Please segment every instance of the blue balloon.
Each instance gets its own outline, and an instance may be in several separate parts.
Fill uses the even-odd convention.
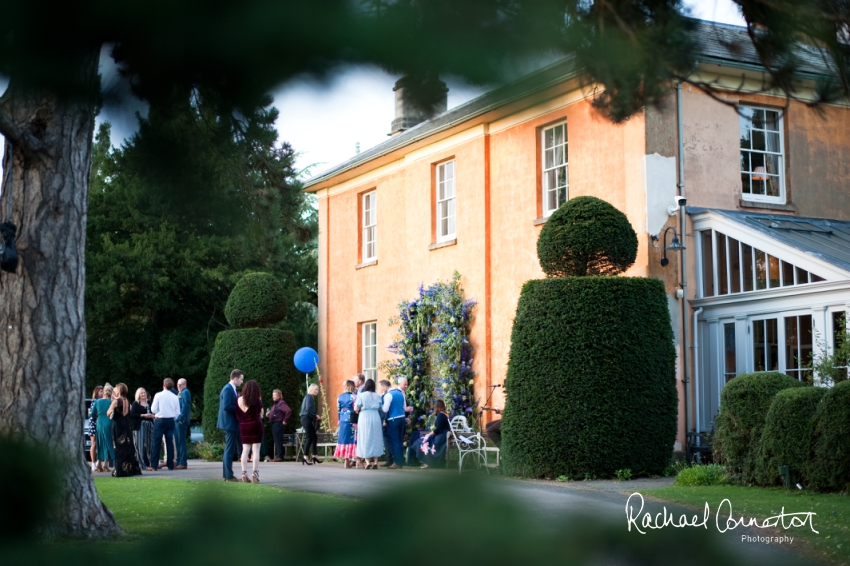
[[[313,371],[318,364],[319,358],[316,351],[309,347],[303,347],[296,351],[293,361],[296,367],[300,372],[309,373]]]

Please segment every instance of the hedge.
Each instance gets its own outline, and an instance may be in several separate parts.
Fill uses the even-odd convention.
[[[787,465],[795,482],[808,483],[805,474],[814,435],[814,419],[818,404],[827,391],[824,387],[795,387],[779,391],[775,395],[767,413],[760,443],[760,453],[756,469],[756,480],[761,485],[781,485],[784,481],[779,472],[779,466]]]
[[[537,242],[538,256],[542,270],[550,277],[612,275],[623,272],[635,262],[638,245],[637,237],[626,215],[604,200],[588,196],[580,196],[568,200],[550,216],[542,229]]]
[[[205,442],[220,443],[224,440],[222,431],[216,429],[220,392],[229,379],[231,371],[238,368],[244,372],[246,380],[255,379],[261,387],[263,405],[267,408],[271,406],[273,389],[281,389],[284,399],[297,415],[302,398],[299,393],[300,377],[292,362],[297,347],[292,332],[280,330],[258,328],[223,331],[218,334],[208,369],[204,392],[204,407],[203,424]],[[288,424],[286,432],[295,432],[297,418],[292,418]],[[270,428],[267,423],[266,442],[271,442]]]
[[[850,488],[850,381],[843,381],[828,390],[818,406],[815,417],[815,437],[813,451],[808,464],[806,475],[809,481],[809,486],[820,491],[840,491]]]
[[[714,438],[713,448],[716,460],[723,462],[730,476],[745,483],[752,483],[756,480],[755,473],[759,457],[759,446],[767,414],[774,397],[781,390],[796,387],[804,387],[803,383],[789,376],[775,372],[758,372],[738,376],[727,384],[721,392],[721,405],[715,421],[716,431]]]
[[[577,277],[528,281],[523,287],[513,328],[507,376],[502,448],[503,468],[508,474],[529,477],[611,477],[617,469],[629,468],[637,474],[661,474],[670,461],[676,433],[678,401],[675,380],[675,352],[664,284],[655,278]]]
[[[232,290],[225,307],[225,315],[231,327],[240,328],[268,327],[285,319],[287,314],[287,304],[284,287],[275,277],[267,273],[249,273],[239,280]]]

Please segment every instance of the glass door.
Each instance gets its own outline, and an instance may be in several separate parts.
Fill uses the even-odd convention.
[[[776,318],[768,318],[752,321],[753,341],[753,372],[774,371],[779,371],[779,353],[778,322]]]
[[[812,315],[795,315],[784,317],[784,359],[785,373],[790,376],[802,381],[812,381],[811,361],[813,350],[813,336]]]

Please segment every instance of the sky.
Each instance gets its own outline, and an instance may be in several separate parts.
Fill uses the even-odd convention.
[[[275,106],[280,110],[280,116],[276,124],[280,140],[289,142],[297,153],[296,167],[308,176],[313,176],[355,155],[358,142],[361,152],[386,140],[394,114],[394,94],[392,89],[399,76],[392,76],[375,67],[353,67],[339,72],[331,82],[321,83],[307,79],[294,79],[273,93]],[[738,25],[745,24],[732,0],[684,0],[693,17]],[[137,130],[136,111],[146,114],[144,105],[140,103],[120,111],[106,108],[98,118],[98,122],[109,119],[113,126],[112,141],[117,147]],[[449,110],[486,92],[484,88],[467,85],[456,79],[447,79]],[[104,85],[108,85],[115,72],[114,65],[108,55],[108,48],[104,48],[101,59],[101,72],[104,76]],[[5,91],[7,84],[0,76],[0,96]],[[2,160],[3,146],[0,144],[0,175],[2,175]]]

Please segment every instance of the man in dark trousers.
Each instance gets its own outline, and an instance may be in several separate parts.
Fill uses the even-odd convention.
[[[223,457],[223,473],[224,481],[238,482],[234,476],[232,467],[234,456],[237,450],[239,426],[236,418],[237,398],[237,388],[243,384],[244,374],[241,370],[235,369],[230,373],[230,381],[223,388],[220,394],[220,403],[217,424],[217,428],[223,431],[225,436],[225,447]]]
[[[175,425],[176,470],[182,470],[187,469],[187,438],[189,433],[191,404],[191,394],[187,387],[187,380],[182,378],[177,381],[178,396],[180,412]]]
[[[172,379],[166,378],[163,383],[163,390],[155,395],[151,407],[151,411],[154,415],[151,463],[158,465],[147,469],[150,471],[156,471],[160,463],[160,454],[164,435],[166,446],[166,465],[169,470],[174,470],[174,459],[173,436],[175,421],[180,412],[178,398],[173,393],[174,384]]]
[[[273,462],[283,462],[283,457],[284,453],[283,444],[284,428],[292,415],[292,410],[282,397],[282,393],[278,388],[273,391],[273,405],[267,414],[272,427],[272,431],[274,442],[274,455]]]

